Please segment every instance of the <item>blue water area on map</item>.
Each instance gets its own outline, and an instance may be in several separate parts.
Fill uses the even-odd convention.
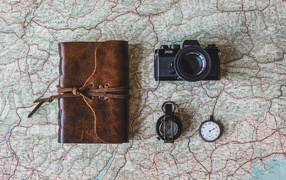
[[[93,180],[99,180],[103,179],[103,178],[110,166],[115,157],[115,152],[113,152],[113,153],[109,160],[108,161],[108,162],[105,166],[100,172],[97,177],[93,178]]]
[[[286,160],[271,160],[266,164],[265,169],[260,167],[255,167],[254,166],[253,171],[255,175],[253,178],[253,180],[285,180],[286,178]]]
[[[6,139],[6,143],[7,141],[10,149],[11,151],[11,148],[10,137],[13,129],[17,126],[18,126],[18,123],[14,123],[16,124],[12,124],[9,128],[8,132],[5,138]]]
[[[63,169],[63,167],[61,163],[62,163],[63,159],[62,156],[60,160],[58,163],[58,169],[57,174],[58,174],[62,173]]]

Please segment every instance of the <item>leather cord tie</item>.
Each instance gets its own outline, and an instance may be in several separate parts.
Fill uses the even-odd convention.
[[[28,116],[29,119],[40,107],[43,103],[47,102],[51,102],[55,99],[63,98],[76,97],[81,97],[85,98],[89,100],[93,100],[95,96],[96,97],[101,100],[108,100],[113,98],[120,99],[129,99],[129,95],[123,94],[121,93],[127,91],[128,93],[129,87],[123,87],[111,88],[106,84],[105,86],[101,85],[100,84],[98,89],[94,88],[93,84],[89,84],[79,88],[71,87],[73,88],[68,88],[57,86],[59,95],[51,96],[48,98],[43,98],[35,100],[34,103],[39,103],[31,112]]]

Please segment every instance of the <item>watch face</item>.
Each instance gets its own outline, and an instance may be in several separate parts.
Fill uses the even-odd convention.
[[[220,135],[221,131],[219,126],[216,122],[212,121],[206,121],[202,123],[199,129],[199,132],[201,136],[204,140],[208,142],[212,142],[218,139]]]

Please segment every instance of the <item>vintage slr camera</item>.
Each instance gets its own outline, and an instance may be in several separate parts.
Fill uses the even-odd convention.
[[[160,49],[155,49],[154,64],[154,76],[156,81],[177,80],[195,81],[204,80],[220,80],[220,52],[215,44],[210,44],[204,49],[202,48],[197,40],[185,40],[182,49],[178,44],[166,45],[161,45]]]

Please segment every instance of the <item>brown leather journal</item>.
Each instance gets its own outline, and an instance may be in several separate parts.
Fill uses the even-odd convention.
[[[59,129],[58,141],[61,143],[121,143],[128,142],[128,129],[129,125],[128,116],[128,97],[129,68],[128,53],[128,43],[125,41],[107,41],[105,42],[67,42],[59,43],[59,47],[60,63],[59,67],[60,77],[58,89],[58,95],[36,100],[35,102],[39,102],[38,106],[32,111],[29,117],[45,102],[50,102],[58,98],[59,113],[58,117]]]

